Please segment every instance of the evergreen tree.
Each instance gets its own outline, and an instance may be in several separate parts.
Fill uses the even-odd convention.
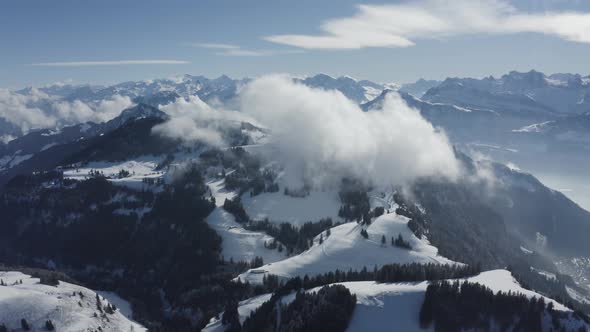
[[[27,323],[26,319],[22,318],[21,321],[21,327],[23,331],[28,331],[30,330],[30,326],[28,322]]]
[[[382,235],[381,242],[382,246],[385,246],[386,242],[386,238],[385,235]]]
[[[229,302],[225,307],[222,318],[222,323],[225,327],[225,331],[232,332],[237,332],[241,331],[241,327],[239,319],[238,306],[237,302]]]
[[[45,323],[45,329],[48,331],[54,331],[55,329],[55,327],[51,320],[47,320]]]
[[[100,297],[98,293],[96,293],[96,306],[98,311],[101,312],[103,311],[102,304]]]

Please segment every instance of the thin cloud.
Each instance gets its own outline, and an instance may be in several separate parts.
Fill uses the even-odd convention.
[[[35,66],[62,67],[94,66],[108,66],[131,65],[171,65],[188,64],[191,62],[180,60],[117,60],[115,61],[87,61],[65,62],[50,62],[34,63],[30,65]]]
[[[320,27],[322,33],[315,35],[289,34],[265,36],[264,39],[271,42],[308,49],[358,49],[372,47],[411,47],[419,40],[447,38],[455,36],[474,34],[499,34],[538,33],[552,36],[579,43],[590,43],[590,12],[558,12],[550,11],[535,13],[519,11],[508,2],[503,0],[421,0],[393,5],[359,5],[357,13],[352,16],[330,19],[323,22]]]
[[[251,57],[258,57],[278,55],[285,54],[294,54],[303,53],[303,50],[258,50],[244,49],[237,45],[220,43],[188,43],[189,46],[208,49],[215,50],[214,54],[222,56]]]

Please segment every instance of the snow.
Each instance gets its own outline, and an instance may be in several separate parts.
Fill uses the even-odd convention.
[[[533,268],[535,267],[530,267],[530,270],[537,273],[542,276],[549,280],[556,281],[557,281],[557,276],[553,273],[539,269]]]
[[[341,205],[337,191],[312,191],[305,197],[293,197],[284,194],[284,187],[281,186],[279,191],[274,193],[262,193],[256,196],[252,197],[248,194],[242,195],[242,202],[247,213],[251,219],[260,220],[267,218],[272,222],[280,223],[285,222],[298,226],[310,221],[316,222],[323,218],[331,217],[333,221],[341,220],[338,216],[338,211]]]
[[[387,283],[378,283],[373,281],[339,282],[357,296],[357,302],[347,331],[351,332],[378,331],[387,330],[387,327],[395,327],[395,330],[408,332],[419,331],[432,331],[434,327],[424,330],[419,327],[419,313],[424,297],[429,282]],[[543,296],[535,292],[523,289],[507,270],[493,270],[484,272],[471,278],[461,279],[487,286],[495,293],[500,291],[505,292],[520,293],[529,298],[536,297],[543,297],[546,303],[552,302],[555,309],[560,311],[571,312],[567,307],[549,298]],[[270,298],[270,293],[240,302],[238,311],[242,322],[246,319],[255,308]],[[204,331],[210,332],[223,330],[219,320],[213,318]],[[577,330],[581,322],[566,318],[561,321],[569,329]],[[546,315],[543,320],[547,331],[551,319]],[[282,303],[288,303],[293,294],[283,297]],[[307,292],[315,292],[322,287],[317,287]]]
[[[348,282],[342,284],[357,296],[357,304],[348,331],[371,331],[382,330],[384,326],[389,326],[393,324],[401,331],[423,331],[418,325],[418,316],[428,282],[410,283],[379,284],[375,282]],[[522,288],[507,270],[491,270],[466,279],[470,282],[476,282],[488,287],[495,293],[499,291],[506,292],[510,291],[520,293],[528,297],[541,297],[540,294]],[[554,300],[544,297],[546,303],[553,302],[555,310],[570,311],[569,309]]]
[[[114,314],[106,314],[107,319],[101,317],[96,308],[96,293],[90,289],[60,281],[59,286],[51,286],[40,284],[38,278],[34,278],[20,272],[0,272],[0,277],[8,286],[0,286],[0,323],[5,323],[9,330],[20,328],[20,320],[24,317],[34,330],[42,330],[46,320],[50,320],[54,323],[56,330],[61,332],[94,330],[100,327],[105,331],[147,331],[144,327],[126,317],[131,314],[130,305],[110,292],[100,298],[103,304],[112,303],[118,308]],[[23,284],[13,284],[21,279]],[[79,297],[78,292],[82,293],[84,297]],[[98,313],[98,317],[94,317],[94,313]]]
[[[216,208],[206,219],[210,227],[214,229],[216,233],[222,237],[222,254],[227,261],[231,258],[235,261],[250,261],[257,256],[262,258],[265,263],[275,262],[283,259],[286,257],[284,253],[279,253],[278,250],[265,249],[264,244],[273,242],[274,238],[264,233],[251,231],[244,229],[242,225],[236,222],[233,216],[222,208],[224,202],[226,198],[233,199],[236,194],[225,189],[224,184],[225,179],[214,179],[207,182],[207,183],[216,202]]]
[[[137,189],[145,189],[149,186],[143,182],[143,178],[152,178],[154,179],[163,177],[164,172],[155,170],[163,157],[145,156],[133,160],[129,160],[122,162],[114,162],[102,161],[90,162],[82,167],[66,169],[64,172],[64,178],[79,180],[83,180],[90,177],[90,171],[97,171],[101,172],[114,184],[121,185]],[[131,174],[127,177],[119,179],[118,175],[121,170],[126,170]]]
[[[590,304],[590,302],[587,297],[583,295],[579,292],[572,288],[568,286],[564,286],[566,287],[567,294],[573,299],[581,303],[588,304]]]
[[[243,323],[248,316],[255,310],[271,298],[271,294],[266,294],[258,296],[240,302],[238,306],[238,312],[240,320],[240,323]],[[202,331],[205,332],[221,332],[225,331],[224,327],[221,323],[221,318],[224,313],[220,313],[218,318],[212,318],[209,323]]]
[[[407,226],[409,218],[391,213],[378,217],[366,228],[369,238],[365,239],[360,233],[363,226],[353,222],[347,223],[331,228],[331,234],[328,238],[323,232],[323,243],[319,245],[319,236],[314,239],[314,245],[307,251],[279,262],[265,265],[254,272],[250,270],[240,275],[242,281],[247,280],[252,283],[260,283],[264,275],[260,270],[285,278],[308,275],[315,275],[336,270],[346,271],[350,269],[360,270],[364,267],[371,268],[393,263],[410,263],[414,262],[423,263],[452,264],[456,263],[437,254],[438,249],[430,244],[424,239],[418,239]],[[391,237],[397,237],[400,233],[404,239],[410,243],[412,250],[391,246]],[[384,234],[386,238],[385,246],[381,244],[381,239]]]
[[[526,248],[522,246],[520,246],[520,250],[524,253],[528,255],[528,254],[532,254],[533,252],[533,251]]]
[[[34,155],[30,154],[27,154],[21,155],[20,150],[11,156],[6,155],[0,158],[0,171],[3,170],[12,168],[29,159]]]
[[[55,142],[51,142],[53,143],[49,143],[43,146],[40,150],[40,151],[44,151],[48,149],[57,145],[59,144]]]

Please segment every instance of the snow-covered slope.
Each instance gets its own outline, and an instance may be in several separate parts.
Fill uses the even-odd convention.
[[[226,198],[231,199],[235,198],[235,193],[227,191],[224,187],[224,179],[214,179],[207,183],[216,202],[216,209],[206,218],[209,224],[222,239],[222,254],[226,260],[242,261],[249,262],[256,257],[261,257],[265,263],[272,263],[286,258],[285,254],[271,249],[265,248],[265,243],[269,244],[275,239],[264,233],[251,231],[244,229],[242,225],[236,222],[234,217],[222,208],[223,204]]]
[[[272,264],[267,264],[260,268],[249,270],[238,277],[243,281],[247,280],[252,283],[260,283],[265,273],[287,278],[298,276],[313,275],[334,271],[338,269],[342,271],[355,270],[360,270],[364,267],[370,268],[393,263],[409,263],[413,262],[447,264],[453,264],[454,262],[437,254],[438,250],[424,239],[418,239],[407,226],[409,219],[394,213],[389,213],[376,218],[366,229],[368,236],[367,240],[360,234],[363,227],[355,222],[346,223],[332,228],[328,237],[326,231],[314,239],[314,245],[308,250],[300,254]],[[391,238],[400,235],[411,244],[412,249],[410,250],[391,245]],[[380,243],[383,236],[385,236],[385,244]],[[323,243],[319,244],[320,236],[323,238]]]
[[[112,314],[102,313],[97,309],[96,292],[86,288],[60,281],[58,286],[41,285],[38,278],[33,278],[28,275],[18,272],[0,272],[0,278],[7,286],[0,286],[0,324],[5,324],[9,330],[20,328],[22,319],[26,320],[34,331],[44,330],[46,320],[51,320],[55,327],[56,331],[64,332],[71,331],[92,331],[100,328],[104,331],[147,331],[144,327],[129,318],[128,304],[111,294],[107,296],[99,296],[101,304],[105,308],[109,303],[124,309],[125,313],[118,309]],[[111,303],[108,298],[115,299]]]
[[[415,331],[426,331],[419,326],[419,314],[426,290],[429,282],[407,283],[379,283],[372,281],[362,281],[358,282],[345,282],[340,284],[348,288],[357,298],[357,303],[348,330],[352,332],[381,331],[386,327],[395,327],[395,330],[410,332]],[[560,322],[569,330],[576,330],[584,324],[579,320],[575,320],[570,316],[574,313],[563,305],[551,299],[529,290],[522,288],[507,270],[491,270],[466,279],[470,282],[477,283],[487,286],[495,293],[500,291],[505,292],[520,293],[530,298],[535,297],[543,297],[546,303],[552,302],[556,310],[568,313]],[[250,313],[271,297],[267,294],[240,302],[238,312],[242,322],[248,317]],[[223,331],[223,327],[218,319],[214,318],[204,330],[208,332]],[[548,331],[551,324],[551,317],[547,315],[543,319],[544,331]],[[292,299],[292,294],[283,298],[283,303],[288,302]],[[320,287],[310,290],[310,292],[317,291]]]
[[[297,197],[289,196],[284,194],[284,187],[280,185],[280,191],[272,193],[262,193],[253,197],[248,194],[242,195],[242,202],[247,213],[252,219],[261,220],[267,218],[273,223],[288,222],[297,226],[309,221],[316,222],[323,218],[331,218],[335,221],[339,221],[338,211],[341,204],[338,195],[337,191],[311,191],[306,197]]]
[[[157,179],[164,176],[164,172],[157,169],[158,164],[163,160],[163,157],[151,156],[146,156],[123,162],[110,162],[104,161],[90,162],[82,167],[66,169],[64,171],[64,178],[68,178],[78,180],[82,180],[91,177],[91,172],[99,172],[109,179],[112,183],[138,189],[146,189],[150,186],[143,182],[143,179]],[[129,173],[127,174],[122,174],[121,171]]]

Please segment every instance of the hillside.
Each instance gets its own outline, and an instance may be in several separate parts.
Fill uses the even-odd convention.
[[[0,272],[0,280],[6,285],[0,286],[0,324],[4,324],[9,330],[21,328],[21,319],[25,319],[34,332],[44,330],[47,321],[51,321],[56,331],[72,332],[83,331],[115,331],[119,332],[136,331],[148,331],[142,326],[130,319],[132,314],[128,304],[113,293],[98,293],[86,288],[61,281],[56,286],[41,284],[39,278],[35,278],[20,272],[8,271],[10,272]],[[111,305],[115,305],[116,309],[111,310]]]

